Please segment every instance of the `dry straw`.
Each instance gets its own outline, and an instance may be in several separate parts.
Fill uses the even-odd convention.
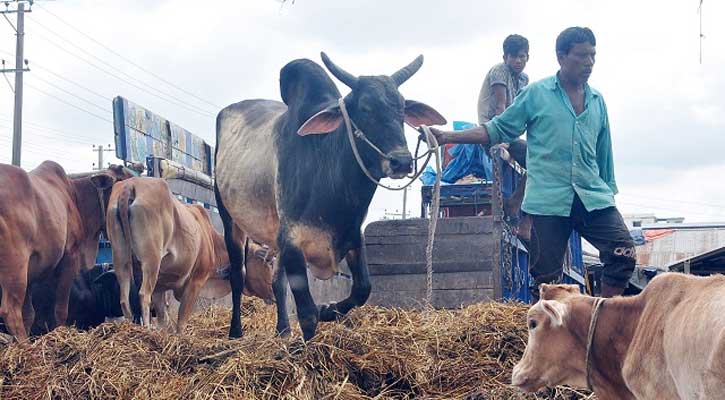
[[[0,400],[66,399],[414,399],[593,399],[593,395],[564,388],[526,395],[508,387],[512,368],[522,354],[527,336],[525,324],[526,307],[518,304],[484,303],[452,311],[419,312],[366,306],[356,310],[339,322],[320,324],[318,335],[305,345],[296,333],[290,339],[274,337],[275,309],[258,301],[248,301],[244,308],[245,338],[234,341],[226,340],[230,311],[220,308],[211,308],[194,318],[183,336],[148,330],[131,324],[105,324],[86,333],[69,328],[60,328],[41,338],[0,348]]]

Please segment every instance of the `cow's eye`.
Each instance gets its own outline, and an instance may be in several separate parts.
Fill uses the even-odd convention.
[[[537,326],[537,321],[532,319],[533,320],[529,320],[528,326],[530,330],[534,330]]]

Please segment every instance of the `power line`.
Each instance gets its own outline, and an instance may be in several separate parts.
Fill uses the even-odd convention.
[[[48,42],[63,51],[99,69],[114,77],[150,94],[158,98],[204,116],[215,117],[213,113],[182,101],[175,99],[173,95],[167,93],[132,76],[111,64],[101,59],[88,51],[66,39],[57,33],[46,27],[36,21],[36,25],[48,31],[57,37],[62,40],[101,63],[107,66],[112,70],[117,72],[111,73],[99,67],[92,62],[72,52],[45,36],[36,32],[35,35]],[[125,76],[152,90],[145,88],[120,77],[116,73],[120,74]],[[156,91],[158,94],[151,91]]]
[[[76,133],[70,133],[66,131],[60,130],[42,125],[35,122],[24,119],[24,124],[32,127],[39,130],[55,134],[64,137],[74,139],[83,139],[87,140],[86,144],[95,144],[99,139],[86,136],[80,135]],[[4,115],[0,114],[0,118],[12,121],[12,118]]]
[[[120,54],[108,46],[105,45],[92,37],[81,31],[72,24],[68,22],[49,10],[39,5],[37,6],[57,19],[62,23],[74,30],[111,53],[139,69],[172,87],[193,97],[196,99],[214,107],[219,110],[221,107],[204,99],[189,91],[180,87],[158,75],[134,62]]]
[[[63,99],[27,83],[26,84],[27,86],[45,95],[55,99],[60,102],[93,116],[99,119],[113,124],[113,121],[81,107],[74,104],[68,102]]]
[[[49,73],[58,78],[83,89],[96,96],[106,101],[111,101],[112,96],[106,96],[95,91],[79,83],[67,78],[40,65],[34,61],[32,65],[36,68],[39,68],[43,70],[48,73]]]
[[[35,154],[43,157],[47,157],[51,156],[57,159],[67,161],[76,161],[67,154],[69,153],[62,153],[47,147],[47,146],[33,142],[30,142],[24,139],[23,144],[23,148],[24,152],[31,152]],[[10,143],[10,141],[3,138],[0,142]]]
[[[15,93],[15,89],[13,87],[6,74],[3,73],[3,75],[5,79],[9,86],[10,90],[14,93]]]
[[[85,103],[90,105],[102,111],[102,112],[112,114],[112,111],[106,108],[100,106],[95,103],[84,98],[65,89],[56,85],[49,81],[39,77],[35,74],[33,79],[37,79],[52,87],[65,93],[84,102]]]

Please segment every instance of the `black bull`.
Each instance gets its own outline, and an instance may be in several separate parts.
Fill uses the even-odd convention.
[[[221,111],[217,119],[217,147],[215,192],[225,230],[226,245],[230,255],[233,310],[230,331],[231,338],[242,335],[240,315],[241,296],[244,280],[242,273],[243,253],[234,232],[243,231],[256,241],[268,244],[277,250],[279,263],[273,285],[277,306],[277,332],[284,334],[290,332],[286,310],[286,282],[292,290],[303,335],[307,341],[315,334],[318,321],[329,321],[366,302],[371,291],[361,228],[377,185],[364,174],[356,161],[346,128],[345,116],[338,102],[342,96],[325,71],[317,63],[304,59],[290,62],[280,72],[281,103],[267,100],[248,100],[230,106]],[[445,118],[425,104],[403,98],[397,88],[422,66],[422,56],[390,76],[355,76],[340,68],[322,52],[322,59],[329,71],[352,90],[343,100],[351,123],[362,132],[370,143],[354,139],[364,165],[376,181],[384,177],[401,178],[412,170],[412,160],[404,134],[404,121],[414,126],[446,124]],[[306,268],[326,279],[344,256],[352,273],[353,283],[350,296],[340,302],[318,308],[309,291]],[[259,143],[260,150],[268,148],[275,154],[264,154],[268,158],[276,157],[276,162],[261,161],[257,164],[246,164],[244,159],[256,156],[245,146],[233,147],[239,143]],[[272,229],[261,229],[264,224],[272,225]],[[245,192],[254,191],[255,199]],[[259,215],[265,216],[265,220],[254,219]]]
[[[86,330],[98,326],[108,318],[118,318],[123,316],[120,306],[120,289],[113,270],[108,270],[101,266],[95,266],[88,270],[82,270],[74,280],[71,290],[70,296],[68,317],[66,323],[82,330]],[[35,311],[35,319],[30,330],[31,335],[40,335],[48,332],[57,326],[54,315],[55,293],[55,281],[53,276],[49,276],[30,287]],[[135,296],[131,296],[131,304],[134,315],[140,315],[140,308],[138,298],[138,289],[135,284],[132,290]],[[7,329],[0,319],[0,332],[7,333]]]

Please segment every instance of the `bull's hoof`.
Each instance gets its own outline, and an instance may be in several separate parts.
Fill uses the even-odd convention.
[[[342,317],[343,315],[337,311],[337,309],[331,305],[318,305],[319,315],[319,320],[324,322],[335,321]]]
[[[281,326],[279,324],[276,328],[277,335],[284,338],[289,337],[291,333],[291,330],[289,325],[285,325]]]
[[[236,329],[233,327],[231,327],[229,333],[229,338],[232,339],[237,339],[242,337],[243,335],[243,330],[240,328]]]
[[[304,340],[307,341],[311,340],[315,335],[318,322],[318,317],[315,315],[304,318],[297,318],[302,331]]]

